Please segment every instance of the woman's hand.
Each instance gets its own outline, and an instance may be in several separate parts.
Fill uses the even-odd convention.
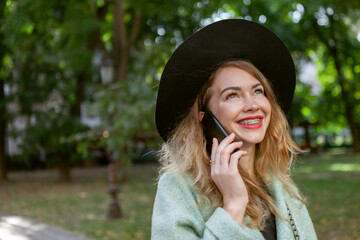
[[[235,152],[233,151],[242,147],[242,142],[233,142],[236,134],[232,133],[219,144],[216,138],[213,139],[211,158],[212,163],[211,170],[211,177],[223,196],[223,207],[241,227],[243,219],[248,201],[248,195],[246,187],[238,169],[238,162],[241,157],[247,155],[246,151],[239,150]]]

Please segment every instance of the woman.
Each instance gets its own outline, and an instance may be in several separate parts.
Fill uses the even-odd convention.
[[[152,239],[316,239],[316,234],[304,203],[290,177],[289,168],[298,149],[289,134],[285,115],[291,104],[295,83],[295,71],[293,62],[287,49],[278,37],[262,26],[252,22],[237,19],[220,21],[203,28],[181,44],[172,55],[165,68],[160,81],[156,109],[156,121],[158,132],[165,142],[161,150],[161,174],[154,206],[152,225]],[[204,114],[211,112],[229,135],[223,139],[212,138],[211,152],[206,150],[208,128],[202,126]]]

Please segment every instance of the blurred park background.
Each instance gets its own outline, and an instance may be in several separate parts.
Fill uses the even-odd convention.
[[[220,19],[243,18],[260,23],[272,30],[283,40],[290,50],[297,68],[297,86],[293,104],[288,117],[294,138],[304,151],[294,169],[295,181],[308,200],[309,208],[319,239],[360,239],[360,96],[360,0],[225,0],[76,0],[56,1],[34,0],[0,0],[0,213],[13,214],[53,224],[75,232],[80,232],[93,239],[149,239],[152,206],[156,188],[157,167],[155,150],[162,144],[154,125],[154,108],[158,83],[164,66],[175,47],[197,30]],[[111,197],[107,192],[115,186],[119,186],[118,201],[121,208],[121,217],[109,220],[107,210]]]

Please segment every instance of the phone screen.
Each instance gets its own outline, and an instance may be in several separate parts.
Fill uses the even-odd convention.
[[[220,123],[216,118],[211,112],[206,112],[202,120],[203,127],[206,139],[206,147],[209,154],[211,154],[212,142],[212,138],[217,138],[218,142],[220,143],[224,138],[228,136],[227,132],[225,130]]]

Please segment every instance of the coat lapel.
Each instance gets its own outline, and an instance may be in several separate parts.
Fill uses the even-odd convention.
[[[280,211],[281,217],[277,216],[276,217],[276,218],[277,240],[293,240],[294,238],[293,232],[290,224],[289,223],[289,217],[286,204],[288,199],[286,199],[287,193],[284,192],[282,186],[281,182],[275,179],[274,179],[273,183],[268,185],[268,189],[270,194],[273,198],[278,209]],[[289,205],[290,210],[292,211],[290,207]]]

